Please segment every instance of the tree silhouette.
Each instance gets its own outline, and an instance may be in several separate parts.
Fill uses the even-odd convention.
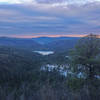
[[[87,84],[89,89],[91,100],[96,100],[97,95],[98,93],[97,94],[97,89],[95,88],[98,88],[100,84],[99,81],[100,80],[96,77],[99,77],[100,73],[100,40],[98,35],[96,35],[90,34],[86,36],[79,40],[79,41],[73,50],[72,49],[71,55],[71,59],[73,67],[72,67],[76,73],[82,72],[85,77],[86,82],[85,80],[86,86]],[[100,98],[100,95],[99,96]]]

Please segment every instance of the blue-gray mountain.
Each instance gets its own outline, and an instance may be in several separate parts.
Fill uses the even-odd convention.
[[[19,48],[31,50],[31,51],[34,50],[46,50],[61,51],[65,51],[74,47],[74,46],[80,38],[76,37],[44,37],[32,38],[28,39],[18,38],[1,37],[0,40],[0,46],[7,46]]]

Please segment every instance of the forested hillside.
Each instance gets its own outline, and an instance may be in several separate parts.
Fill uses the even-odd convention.
[[[26,49],[31,51],[38,50],[48,50],[59,51],[61,52],[66,51],[74,47],[77,42],[79,39],[80,38],[62,37],[54,38],[46,37],[32,38],[27,38],[29,39],[25,38],[26,39],[22,38],[16,38],[4,37],[0,37],[0,46],[7,46],[11,47],[18,48]]]
[[[91,34],[87,36],[79,40],[79,41],[76,45],[76,46],[69,50],[69,53],[64,51],[65,52],[57,52],[53,54],[44,56],[26,49],[23,49],[18,47],[4,46],[0,46],[0,100],[99,100],[100,96],[99,92],[100,90],[100,61],[99,63],[100,57],[100,48],[99,50],[100,44],[100,39],[95,35]]]

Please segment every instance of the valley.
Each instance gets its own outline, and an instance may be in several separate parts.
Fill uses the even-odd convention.
[[[98,67],[100,65],[99,60],[99,56],[94,56],[97,58],[93,59],[88,59],[87,53],[89,48],[91,51],[91,47],[89,47],[87,42],[84,48],[84,41],[86,42],[92,40],[85,37],[86,40],[77,38],[64,37],[56,38],[50,38],[46,40],[42,36],[42,41],[40,38],[30,39],[13,38],[1,37],[0,40],[0,96],[1,100],[5,100],[4,97],[8,100],[24,100],[26,97],[29,100],[36,98],[36,100],[43,100],[50,95],[51,99],[49,100],[63,100],[59,98],[65,98],[64,100],[68,99],[69,100],[73,100],[77,96],[78,100],[83,100],[79,98],[81,97],[79,96],[85,95],[86,96],[82,99],[90,100],[92,100],[87,98],[91,96],[87,93],[87,89],[90,93],[90,88],[83,88],[88,85],[91,89],[95,89],[95,86],[99,87],[100,82],[100,78]],[[91,63],[95,66],[95,70],[96,72],[91,83],[94,86],[90,86],[90,81],[89,74],[89,70],[86,66],[87,63]],[[98,93],[99,89],[98,90],[97,88],[96,93]],[[97,42],[94,43],[99,43],[99,38]],[[80,46],[80,41],[82,41],[82,43]],[[48,42],[44,43],[44,40]],[[94,93],[94,90],[92,90],[92,93]],[[77,93],[74,96],[73,93]],[[53,99],[57,97],[59,99]],[[94,48],[97,50],[98,51],[98,48]],[[92,94],[97,96],[97,94]],[[92,83],[94,83],[95,80],[95,85]],[[71,99],[69,99],[70,97],[71,95]],[[91,34],[90,37],[88,38],[91,38]],[[88,42],[91,43],[93,42]],[[53,93],[54,95],[51,94]],[[23,97],[24,99],[21,98]]]

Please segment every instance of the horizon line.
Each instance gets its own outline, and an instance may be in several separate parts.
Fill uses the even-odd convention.
[[[6,36],[0,36],[1,37],[16,38],[33,38],[46,37],[52,37],[50,38],[57,37],[84,37],[88,35],[88,34],[83,35],[75,34],[74,35],[70,34],[68,35],[40,35],[36,36],[28,35],[18,35]]]

